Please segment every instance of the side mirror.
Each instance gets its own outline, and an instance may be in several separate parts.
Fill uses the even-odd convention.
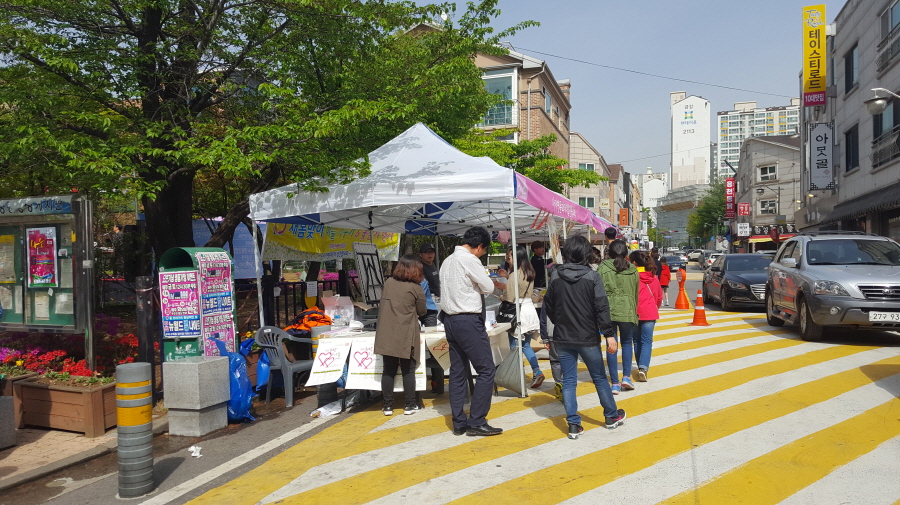
[[[721,268],[717,266],[712,266],[708,269],[712,272],[721,272]]]
[[[779,262],[784,266],[790,268],[797,268],[797,260],[794,258],[784,258]]]

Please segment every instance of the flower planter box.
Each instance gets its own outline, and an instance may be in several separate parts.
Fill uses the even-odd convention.
[[[84,386],[57,386],[38,383],[31,379],[15,381],[15,407],[17,428],[22,428],[26,425],[84,433],[86,437],[90,438],[102,436],[108,428],[117,426],[115,383],[90,387]]]
[[[250,352],[245,358],[246,362],[248,377],[252,385],[255,389],[257,382],[257,364],[261,356],[261,350],[256,350]]]
[[[7,377],[3,379],[0,379],[0,396],[13,396],[14,392],[13,384],[17,381],[30,378],[39,375],[35,372],[29,372],[25,374],[12,377]]]

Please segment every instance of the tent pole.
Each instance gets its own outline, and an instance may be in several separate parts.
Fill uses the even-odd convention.
[[[517,280],[518,272],[515,214],[515,199],[510,197],[510,218],[512,251],[513,269],[507,281],[513,283],[513,293],[515,298],[516,316],[516,325],[513,329],[517,345],[518,363],[521,368],[520,381],[520,388],[521,392],[520,397],[524,398],[528,395],[525,389],[525,372],[523,360],[523,345],[522,338],[524,338],[520,330],[521,326],[520,307],[521,306]]]
[[[258,307],[260,327],[262,327],[265,322],[263,308],[263,299],[261,283],[261,268],[260,263],[261,263],[259,247],[258,246],[258,227],[256,221],[251,219],[254,249],[253,247],[255,266],[256,281],[258,300]]]

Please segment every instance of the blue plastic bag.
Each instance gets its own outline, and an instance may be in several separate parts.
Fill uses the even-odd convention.
[[[252,351],[252,347],[255,343],[255,339],[251,338],[241,342],[239,348],[239,353],[245,357],[249,355]]]
[[[251,384],[247,374],[246,363],[244,358],[240,353],[232,352],[228,352],[224,341],[219,340],[215,340],[217,346],[221,356],[227,356],[229,360],[230,376],[230,398],[228,402],[227,411],[228,421],[234,423],[246,421],[254,421],[255,419],[250,413],[250,409],[252,402],[253,393]]]
[[[257,363],[257,380],[256,391],[258,392],[263,390],[267,383],[270,377],[270,364],[267,352],[262,352],[259,360]],[[276,374],[273,379],[273,388],[283,388],[283,379],[281,374]]]

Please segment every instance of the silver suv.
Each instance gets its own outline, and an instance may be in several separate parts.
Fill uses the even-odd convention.
[[[767,322],[773,326],[781,326],[786,322],[799,324],[801,337],[808,341],[821,341],[825,327],[892,330],[900,328],[900,244],[888,238],[859,232],[812,232],[796,235],[781,246],[768,270],[765,295]]]

